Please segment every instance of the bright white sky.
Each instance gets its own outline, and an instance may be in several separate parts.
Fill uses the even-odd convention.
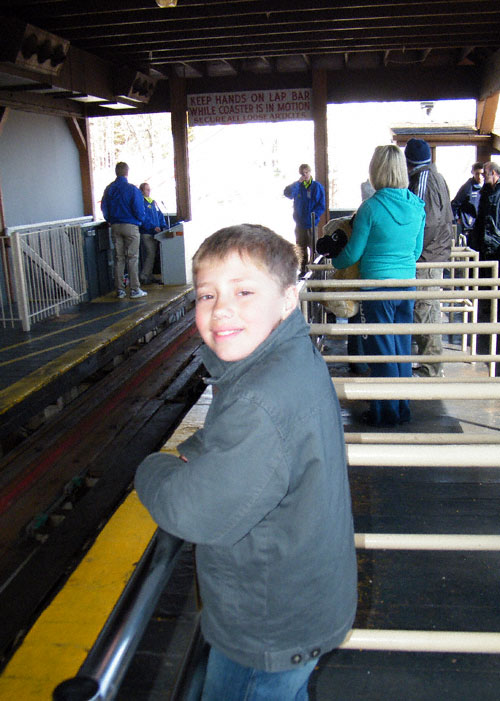
[[[190,165],[193,208],[193,219],[200,217],[214,230],[219,226],[245,221],[265,224],[293,241],[292,203],[282,195],[284,186],[298,178],[298,165],[305,161],[314,167],[313,122],[285,122],[277,124],[254,124],[193,128],[194,137],[190,145]],[[436,102],[430,116],[426,115],[419,102],[376,103],[330,105],[328,109],[328,135],[330,207],[340,209],[356,209],[361,202],[360,185],[368,176],[368,165],[375,146],[391,142],[391,126],[446,124],[464,124],[473,126],[475,118],[475,100]],[[470,175],[470,168],[475,159],[475,149],[471,147],[445,147],[437,150],[437,166],[447,180],[452,197]]]
[[[239,125],[195,127],[190,130],[189,152],[193,222],[188,228],[194,246],[219,227],[244,222],[265,224],[293,242],[292,202],[283,196],[283,187],[297,179],[299,163],[307,162],[314,168],[313,122],[282,122],[271,124],[254,123]],[[421,102],[357,103],[328,105],[328,139],[330,208],[355,210],[361,202],[360,185],[368,176],[368,165],[375,146],[391,142],[390,127],[457,124],[473,126],[475,118],[475,100],[437,101],[429,116],[421,107]],[[175,212],[175,186],[173,172],[173,155],[165,159],[157,172],[151,173],[151,158],[133,148],[125,144],[117,159],[127,161],[131,167],[131,182],[138,184],[146,179],[150,182],[153,196],[171,212]],[[452,197],[470,175],[470,168],[475,159],[475,149],[471,147],[443,147],[437,149],[437,166],[447,180]],[[105,186],[114,176],[111,162],[109,169],[95,175],[97,200]],[[164,128],[169,153],[173,154],[170,131]],[[166,115],[158,115],[163,121]]]

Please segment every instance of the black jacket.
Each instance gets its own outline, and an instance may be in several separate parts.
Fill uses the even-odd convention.
[[[474,239],[471,245],[480,252],[481,259],[486,260],[500,260],[500,179],[494,187],[486,183],[482,188],[478,212],[474,228]]]

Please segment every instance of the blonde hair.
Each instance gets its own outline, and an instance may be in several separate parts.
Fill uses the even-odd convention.
[[[369,167],[370,182],[376,191],[383,188],[395,188],[400,189],[408,187],[408,174],[405,156],[400,148],[393,144],[376,146]]]

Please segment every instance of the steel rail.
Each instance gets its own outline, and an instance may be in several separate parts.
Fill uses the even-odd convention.
[[[172,573],[183,541],[162,531],[158,530],[150,543],[85,661],[74,678],[64,681],[55,688],[53,695],[53,701],[111,701],[115,696],[160,596]]]

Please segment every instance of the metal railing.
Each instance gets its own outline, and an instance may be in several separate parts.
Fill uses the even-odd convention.
[[[2,273],[0,293],[1,303],[0,309],[2,325],[21,323],[23,330],[29,331],[33,323],[58,314],[63,309],[76,304],[83,300],[87,293],[87,283],[85,274],[82,233],[79,222],[40,229],[24,231],[12,231],[8,237],[2,237],[1,255]]]
[[[59,684],[53,692],[53,701],[111,701],[116,695],[143,633],[152,615],[160,596],[173,572],[183,541],[162,531],[158,530],[150,543],[105,625],[76,676]]]
[[[10,238],[3,235],[0,239],[0,322],[4,328],[9,324],[13,327],[20,319],[17,313],[17,305],[15,301],[14,285],[12,273],[12,265],[10,255]]]
[[[440,280],[430,279],[342,280],[305,278],[300,294],[301,307],[307,321],[313,320],[309,329],[314,336],[376,335],[381,334],[434,334],[462,336],[462,353],[455,352],[438,355],[407,355],[391,356],[391,361],[436,363],[459,362],[485,362],[489,364],[490,376],[495,376],[495,364],[500,358],[496,351],[496,337],[500,330],[500,325],[497,321],[499,292],[498,261],[478,261],[476,253],[469,250],[463,252],[468,260],[456,260],[445,263],[433,263],[417,264],[421,268],[445,268],[451,272],[450,277]],[[393,324],[342,324],[314,323],[319,314],[311,310],[311,304],[345,300],[360,301],[370,299],[440,299],[442,311],[450,315],[462,313],[462,323],[427,324],[423,323]],[[326,362],[371,363],[388,362],[385,356],[359,355],[324,355]],[[478,300],[489,300],[489,322],[478,322]],[[489,353],[476,354],[477,334],[487,334],[489,338]],[[327,264],[310,265],[311,271],[332,271],[332,266]],[[402,287],[418,287],[417,291],[397,290]],[[489,272],[491,277],[479,277],[479,271]],[[395,288],[390,291],[377,291],[376,287]],[[426,286],[433,289],[440,285],[440,290],[425,290]],[[326,308],[321,315],[326,318]]]

